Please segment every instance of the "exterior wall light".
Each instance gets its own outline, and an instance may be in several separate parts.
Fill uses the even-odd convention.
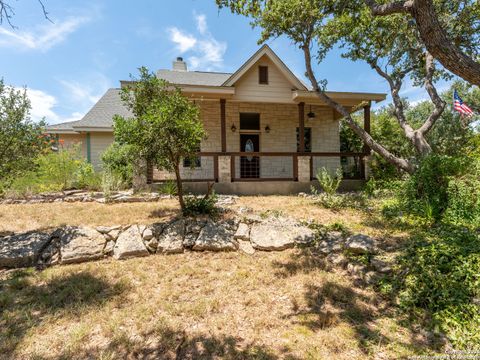
[[[315,114],[316,113],[312,112],[312,108],[310,104],[310,111],[307,115],[308,119],[312,119],[315,118]]]
[[[270,132],[270,128],[268,124],[265,128],[265,132],[268,133]]]
[[[235,132],[236,131],[236,127],[235,124],[232,124],[231,129],[232,132]]]

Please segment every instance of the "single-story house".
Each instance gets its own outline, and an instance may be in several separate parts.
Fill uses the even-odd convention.
[[[340,153],[339,114],[320,100],[282,61],[268,45],[264,45],[233,73],[188,71],[186,62],[180,57],[175,60],[171,70],[161,69],[156,75],[181,88],[184,94],[200,107],[201,120],[208,135],[201,145],[198,159],[193,166],[185,162],[182,171],[183,179],[193,190],[202,188],[208,182],[215,182],[217,192],[234,193],[283,193],[308,190],[317,170],[324,167],[333,172],[338,168],[342,168],[346,179],[364,180],[366,175],[364,158],[368,149],[361,153]],[[112,117],[116,114],[129,117],[129,112],[122,103],[119,95],[120,89],[109,89],[84,117],[77,121],[49,126],[47,131],[63,140],[63,144],[81,143],[84,156],[97,168],[101,168],[101,154],[113,140]],[[354,112],[361,105],[364,109],[364,126],[368,132],[370,124],[370,103],[384,100],[387,95],[376,93],[342,92],[326,92],[330,97]],[[173,178],[172,174],[156,169],[148,169],[148,182],[157,183]],[[121,87],[129,81],[121,81]]]

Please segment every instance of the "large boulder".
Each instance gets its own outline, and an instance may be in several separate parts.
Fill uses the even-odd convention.
[[[345,244],[345,250],[354,254],[365,254],[374,252],[374,240],[370,237],[366,235],[362,234],[351,235],[346,241]]]
[[[41,252],[48,244],[50,240],[50,234],[44,233],[29,232],[20,234],[7,236],[0,239],[0,267],[9,267],[13,268],[18,267],[24,267],[31,266],[35,264]]]
[[[315,237],[314,231],[304,226],[299,226],[289,225],[283,226],[277,223],[262,223],[258,224],[253,224],[250,233],[250,240],[254,249],[268,251],[282,250],[293,247],[297,243],[307,243],[313,241]]]
[[[188,219],[186,222],[185,232],[185,236],[183,242],[183,247],[189,249],[190,249],[194,246],[197,239],[203,227],[206,225],[207,221],[203,219],[198,219],[192,218],[194,219]]]
[[[202,229],[192,249],[196,251],[236,251],[238,248],[238,243],[233,239],[235,230],[232,224],[227,222],[222,222],[216,223],[209,221]]]
[[[133,257],[137,257],[148,256],[149,253],[145,245],[142,240],[142,236],[137,225],[132,225],[126,230],[120,234],[115,244],[113,251],[113,257],[116,259],[124,259]]]
[[[183,252],[183,244],[185,233],[185,221],[179,220],[172,223],[164,229],[162,233],[158,238],[157,253],[174,254]]]
[[[59,238],[61,259],[61,264],[76,263],[98,259],[103,257],[103,252],[106,242],[105,238],[101,233],[94,229],[86,227],[75,227],[67,226],[56,231],[53,236]]]

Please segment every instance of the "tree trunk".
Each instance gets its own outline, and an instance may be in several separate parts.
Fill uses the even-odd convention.
[[[139,192],[143,191],[148,188],[147,181],[147,175],[148,169],[146,160],[142,158],[139,158],[134,161],[133,168],[133,173],[132,186],[134,192]]]
[[[179,164],[176,164],[175,167],[175,172],[176,178],[177,188],[178,198],[182,212],[183,214],[185,210],[185,206],[183,192],[183,186],[181,177],[180,173],[180,169]]]
[[[395,1],[385,4],[377,4],[375,0],[365,0],[371,9],[373,14],[379,16],[387,16],[396,13],[410,13],[415,20],[421,38],[427,49],[435,59],[437,59],[446,69],[470,83],[475,85],[480,86],[480,63],[475,61],[451,41],[438,19],[438,17],[432,0]]]

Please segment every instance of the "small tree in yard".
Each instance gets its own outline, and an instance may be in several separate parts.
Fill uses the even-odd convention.
[[[31,106],[25,90],[17,90],[12,87],[4,85],[3,79],[0,79],[0,181],[4,184],[6,180],[11,179],[26,171],[31,169],[34,164],[36,156],[46,149],[50,143],[43,135],[45,123],[43,121],[36,123],[31,120],[29,114]]]
[[[175,173],[178,191],[179,202],[183,213],[185,211],[185,206],[182,183],[180,172],[180,165],[183,159],[191,159],[190,163],[194,165],[194,159],[201,141],[205,135],[204,129],[199,119],[199,111],[196,105],[182,95],[180,89],[174,87],[165,81],[158,78],[144,67],[140,69],[140,78],[135,80],[129,85],[123,88],[121,95],[123,101],[133,114],[133,118],[125,118],[118,115],[114,117],[114,134],[117,142],[130,145],[132,150],[138,157],[146,160],[160,169]]]

